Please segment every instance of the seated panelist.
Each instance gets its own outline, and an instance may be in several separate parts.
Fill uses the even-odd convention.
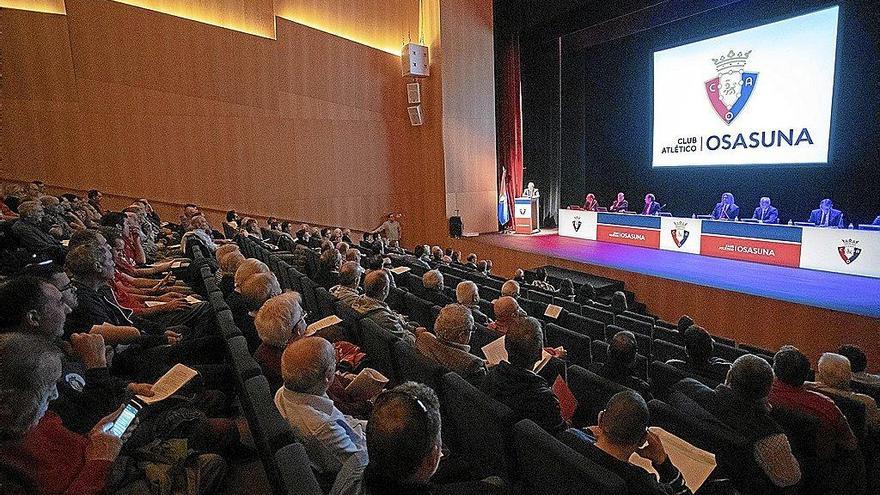
[[[657,215],[660,209],[660,204],[655,201],[655,197],[652,193],[648,193],[645,197],[645,205],[642,212],[643,215]]]
[[[623,192],[619,192],[617,195],[616,200],[612,203],[608,209],[609,212],[615,212],[624,211],[628,209],[628,201],[626,200]]]
[[[844,226],[842,212],[833,208],[833,203],[831,199],[826,198],[821,201],[818,209],[813,210],[808,221],[813,224],[819,227],[828,227],[843,228]]]
[[[583,206],[583,210],[588,211],[597,211],[598,206],[598,202],[597,202],[593,193],[588,193],[585,198],[585,201]]]
[[[776,207],[771,206],[771,202],[769,197],[762,197],[760,200],[759,205],[755,210],[752,218],[758,220],[762,223],[775,224],[779,222],[778,217],[778,211]]]
[[[712,213],[712,217],[716,220],[733,220],[739,218],[739,208],[735,203],[734,196],[728,192],[724,192],[721,197],[721,201],[717,203]]]

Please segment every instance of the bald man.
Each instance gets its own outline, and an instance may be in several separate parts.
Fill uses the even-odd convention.
[[[495,321],[487,327],[498,335],[505,335],[512,324],[518,319],[527,315],[525,311],[521,309],[517,301],[513,297],[507,296],[503,296],[493,301],[493,311],[495,315]]]
[[[335,352],[329,341],[319,337],[306,337],[291,343],[283,353],[281,366],[284,384],[275,395],[275,404],[281,414],[289,423],[298,439],[305,446],[312,468],[321,473],[337,473],[350,457],[366,450],[364,430],[367,423],[342,414],[327,395],[327,390],[334,379],[336,363]]]
[[[400,315],[391,309],[385,301],[390,290],[390,278],[386,270],[375,270],[366,274],[364,282],[364,294],[352,303],[352,309],[363,315],[363,319],[372,321],[380,327],[399,337],[410,344],[414,344],[417,325],[408,322]]]

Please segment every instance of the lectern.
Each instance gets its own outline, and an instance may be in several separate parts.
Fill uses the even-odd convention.
[[[515,199],[515,232],[519,234],[531,234],[539,231],[539,198],[520,197]]]

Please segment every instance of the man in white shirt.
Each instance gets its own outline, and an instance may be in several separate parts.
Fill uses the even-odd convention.
[[[305,447],[313,468],[321,473],[331,473],[339,471],[344,463],[352,456],[366,450],[364,430],[367,423],[342,414],[325,393],[334,378],[336,359],[334,349],[330,342],[320,337],[308,337],[296,341],[289,345],[282,356],[282,374],[285,385],[276,392],[275,403],[282,416],[288,421],[298,439]]]

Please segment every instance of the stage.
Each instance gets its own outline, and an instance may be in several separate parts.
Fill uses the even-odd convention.
[[[502,248],[655,277],[809,306],[876,318],[880,318],[880,279],[740,261],[559,236],[555,230],[545,230],[535,235],[503,234],[485,234],[478,237],[477,242],[489,244]]]

